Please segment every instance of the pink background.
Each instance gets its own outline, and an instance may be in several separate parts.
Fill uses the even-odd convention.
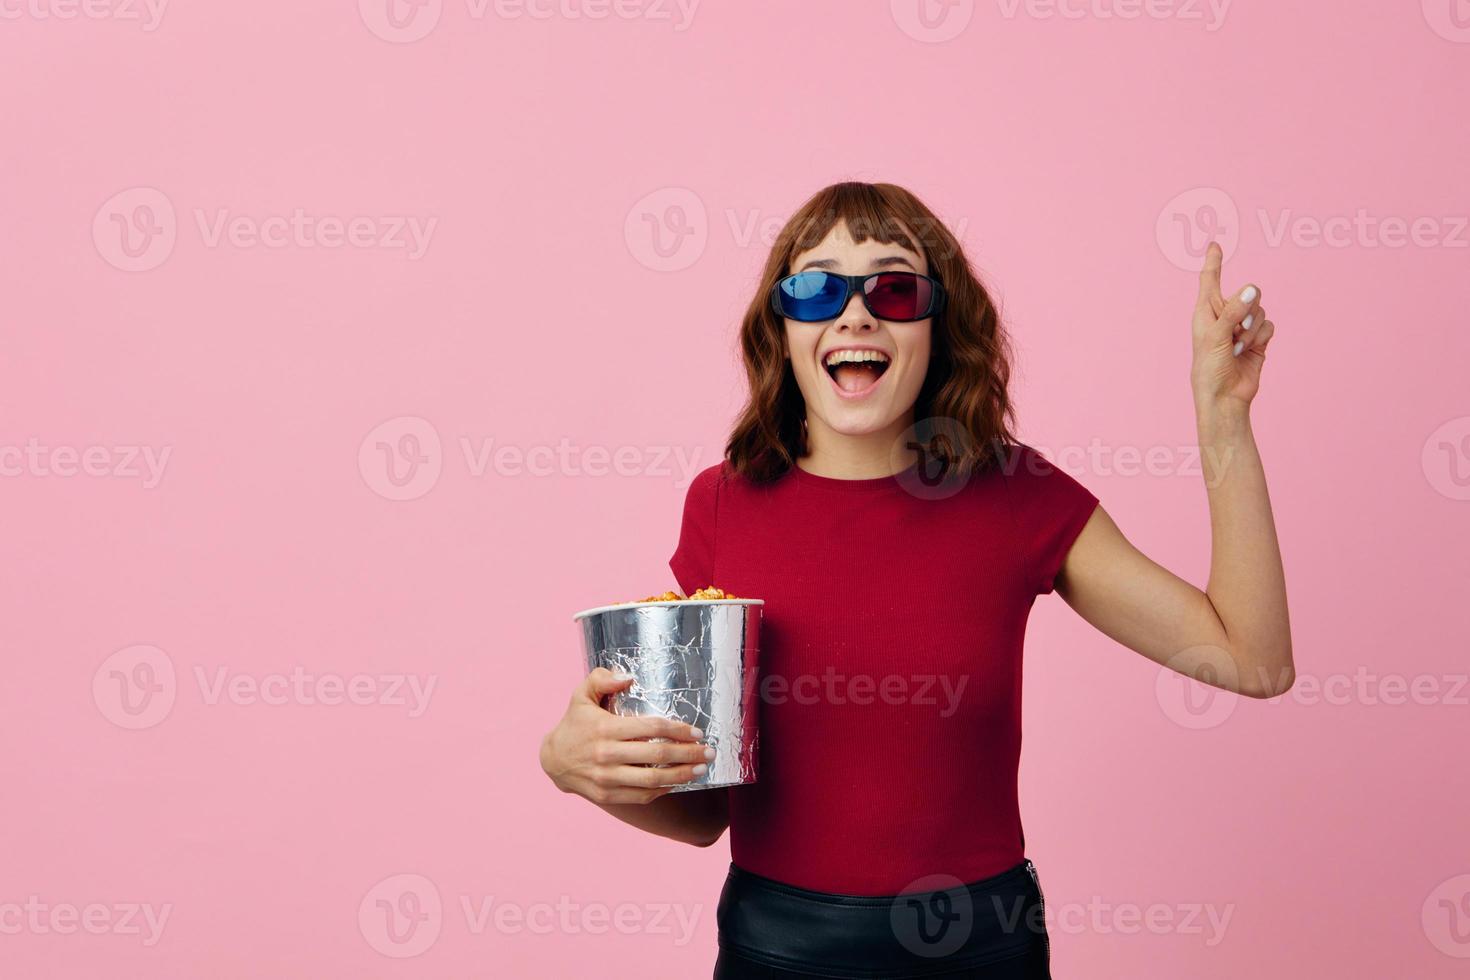
[[[1238,3],[1122,19],[1113,3],[1028,4],[883,2],[699,3],[688,23],[673,3],[480,5],[464,0],[338,3],[172,4],[151,24],[142,4],[25,0],[0,21],[0,202],[5,340],[0,376],[5,562],[0,972],[27,977],[707,976],[727,846],[701,851],[644,836],[549,787],[535,753],[579,675],[572,611],[674,585],[668,570],[685,484],[675,454],[712,465],[742,393],[733,333],[772,232],[816,188],[840,178],[896,180],[947,219],[1001,299],[1019,348],[1022,431],[1094,490],[1137,545],[1201,585],[1209,556],[1204,492],[1189,458],[1188,317],[1205,230],[1227,242],[1226,288],[1258,281],[1279,330],[1255,414],[1287,562],[1300,686],[1278,704],[1210,698],[1092,632],[1053,596],[1039,602],[1029,635],[1022,793],[1028,838],[1051,908],[1058,977],[1462,976],[1470,948],[1470,857],[1464,843],[1470,431],[1466,165],[1470,36],[1445,3]],[[328,704],[290,689],[273,705],[214,681],[271,685],[298,670],[373,702]],[[297,211],[329,226],[260,244],[250,229]],[[1098,907],[1131,904],[1180,924],[1157,935]],[[422,711],[394,702],[393,675],[435,684]],[[434,226],[420,255],[392,245],[403,217]],[[1231,914],[1223,939],[1182,921],[1199,905]],[[1115,453],[1158,448],[1164,469],[1135,474]],[[154,942],[125,906],[170,910]],[[378,898],[412,912],[423,915],[390,935]],[[477,918],[487,899],[541,925]],[[1385,245],[1383,220],[1417,227],[1416,240]],[[1310,229],[1363,212],[1331,245]],[[421,457],[389,473],[380,444]],[[530,452],[534,471],[482,449]],[[626,917],[595,935],[597,908]],[[595,450],[624,450],[619,474]],[[248,220],[217,237],[219,214]]]

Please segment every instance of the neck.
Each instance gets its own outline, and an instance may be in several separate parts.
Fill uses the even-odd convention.
[[[902,471],[914,463],[916,455],[912,449],[903,446],[901,452],[895,451],[895,445],[906,430],[914,424],[911,410],[880,431],[858,435],[836,432],[819,420],[809,416],[807,437],[808,453],[796,462],[802,470],[815,475],[839,479],[868,479],[886,477]]]

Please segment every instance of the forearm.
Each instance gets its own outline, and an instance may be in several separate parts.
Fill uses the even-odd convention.
[[[646,832],[696,846],[705,847],[715,843],[723,833],[728,823],[727,788],[667,794],[647,804],[595,804],[618,819]]]
[[[1244,690],[1270,695],[1287,689],[1295,681],[1284,574],[1262,461],[1253,436],[1248,409],[1201,406],[1197,412],[1199,442],[1209,502],[1212,538],[1210,573],[1206,593],[1225,631],[1230,654],[1240,672],[1239,683]]]

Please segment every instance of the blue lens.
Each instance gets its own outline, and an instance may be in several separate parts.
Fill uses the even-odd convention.
[[[780,302],[782,314],[791,319],[807,322],[823,321],[835,318],[846,305],[848,297],[847,283],[843,279],[821,271],[806,271],[789,276],[779,282],[777,294]]]

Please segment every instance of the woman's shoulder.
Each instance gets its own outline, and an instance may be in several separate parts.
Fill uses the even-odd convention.
[[[758,488],[757,484],[747,476],[740,474],[728,458],[722,458],[719,462],[702,469],[692,478],[687,492],[692,497],[714,497],[723,492],[740,492]]]
[[[1072,478],[1059,468],[1043,451],[1024,443],[1015,443],[1000,449],[996,468],[1002,475],[1023,481],[1055,479],[1057,473],[1068,479]]]
[[[722,458],[720,461],[697,472],[690,481],[686,491],[686,511],[701,514],[713,515],[716,511],[722,493],[728,493],[739,488],[742,479],[727,459]]]
[[[1078,480],[1034,447],[1018,444],[1009,448],[1000,461],[1011,506],[1017,518],[1016,527],[1023,536],[1023,549],[1031,563],[1034,587],[1037,594],[1050,593],[1068,551],[1088,521],[1099,502],[1097,497]]]
[[[722,486],[728,483],[734,474],[727,459],[723,459],[697,472],[688,485],[687,494],[690,499],[712,497],[717,495]]]
[[[995,465],[995,470],[1010,491],[1011,498],[1023,509],[1082,506],[1097,499],[1078,479],[1051,459],[1046,453],[1028,444],[1016,443],[1003,448]]]

